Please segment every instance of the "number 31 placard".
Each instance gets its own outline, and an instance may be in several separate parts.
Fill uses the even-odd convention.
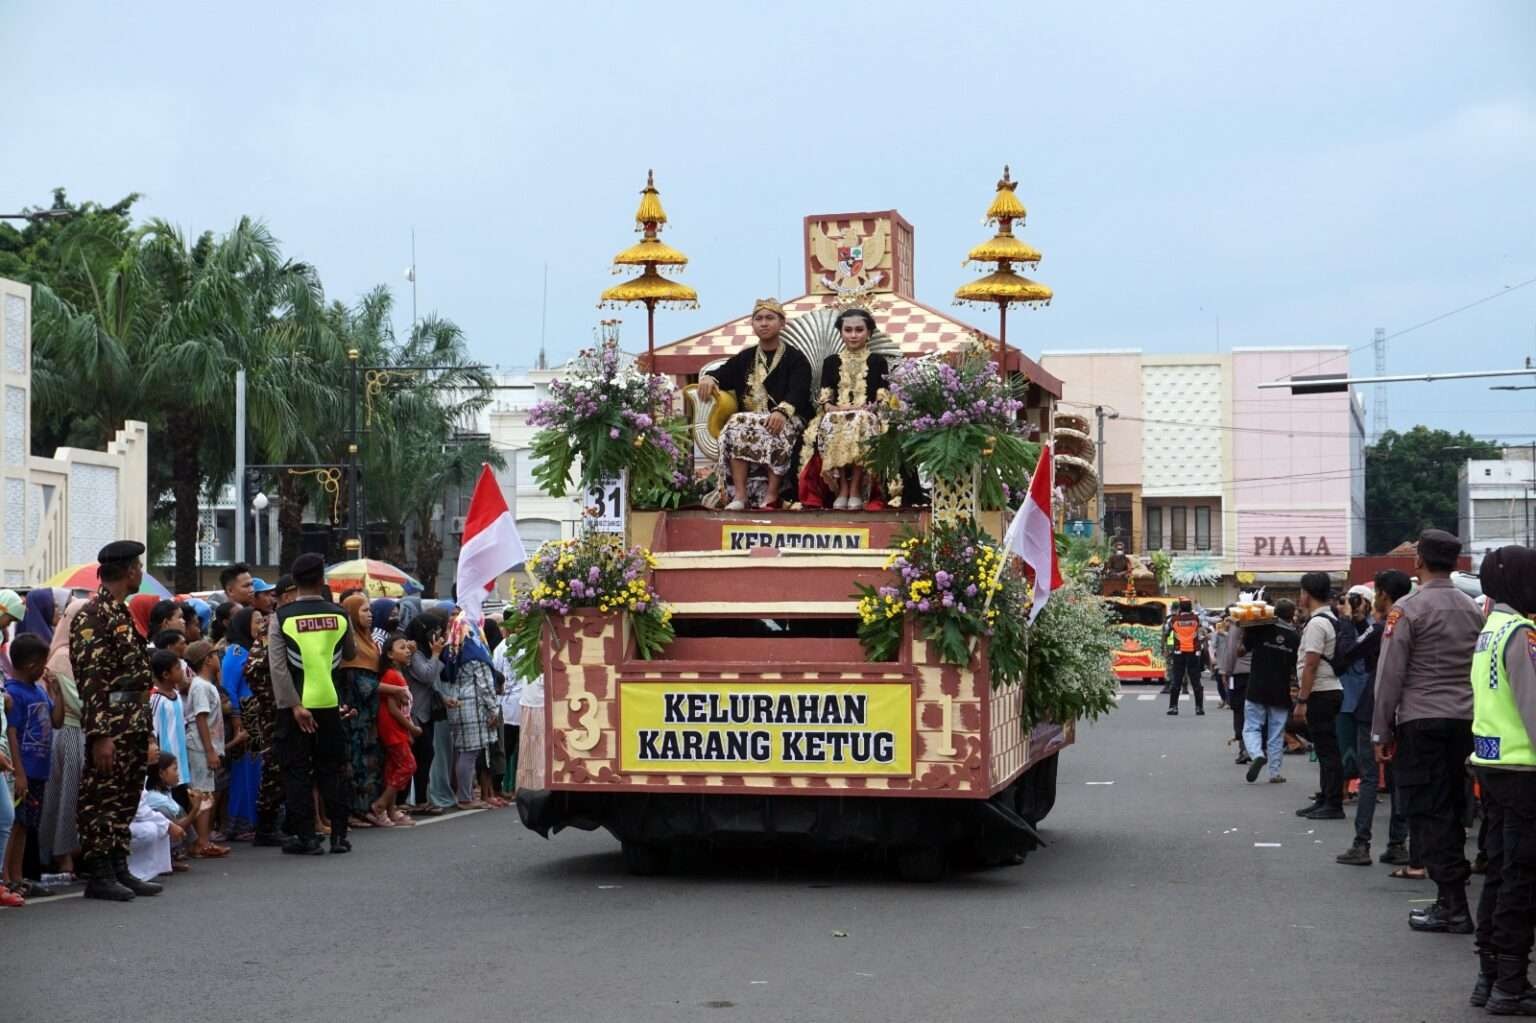
[[[590,526],[595,532],[621,534],[625,533],[626,502],[625,498],[627,474],[622,473],[619,477],[599,481],[586,488],[584,504],[589,517]]]

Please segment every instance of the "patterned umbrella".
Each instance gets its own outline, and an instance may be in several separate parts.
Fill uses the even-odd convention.
[[[94,592],[100,587],[97,562],[88,562],[65,569],[49,579],[43,584],[49,587]],[[140,593],[153,594],[162,598],[171,599],[172,595],[168,588],[146,572],[138,591]]]
[[[361,588],[371,597],[398,597],[421,593],[423,588],[417,580],[392,564],[375,559],[357,559],[331,565],[326,572],[327,582],[334,594],[338,595],[348,589]]]

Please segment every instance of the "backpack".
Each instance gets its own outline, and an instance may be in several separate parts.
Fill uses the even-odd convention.
[[[1341,619],[1331,611],[1323,613],[1332,622],[1335,633],[1335,651],[1331,657],[1325,658],[1337,676],[1342,677],[1350,668],[1350,664],[1359,645],[1359,634],[1352,619],[1347,617]]]

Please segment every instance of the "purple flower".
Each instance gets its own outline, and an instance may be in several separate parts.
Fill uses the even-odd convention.
[[[942,590],[949,588],[952,578],[948,572],[940,570],[935,573],[935,582],[938,588]]]
[[[928,612],[931,608],[931,602],[926,598],[918,602],[917,609],[921,612]]]
[[[587,575],[589,582],[596,583],[599,579],[601,574],[599,569],[596,565],[589,568]]]
[[[941,601],[944,607],[949,608],[954,606],[955,602],[953,594],[950,592],[945,592],[942,596]]]
[[[974,584],[970,584],[965,589],[965,596],[973,598],[978,594],[978,587]]]
[[[614,427],[609,429],[609,435],[610,439],[618,439],[620,435],[620,432],[618,428]]]

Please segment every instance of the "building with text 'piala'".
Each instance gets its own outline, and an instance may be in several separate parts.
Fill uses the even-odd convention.
[[[1239,587],[1294,588],[1301,572],[1317,570],[1345,579],[1352,554],[1363,553],[1365,540],[1365,430],[1363,402],[1352,391],[1296,396],[1287,389],[1259,390],[1257,384],[1291,377],[1347,373],[1349,352],[1341,347],[1238,348],[1211,354],[1152,354],[1137,350],[1045,351],[1041,364],[1063,383],[1063,409],[1087,417],[1097,438],[1096,406],[1105,407],[1103,459],[1106,531],[1142,557],[1161,550],[1172,558],[1174,588],[1212,604],[1230,599]],[[1093,521],[1097,516],[1091,501],[1068,515]]]

